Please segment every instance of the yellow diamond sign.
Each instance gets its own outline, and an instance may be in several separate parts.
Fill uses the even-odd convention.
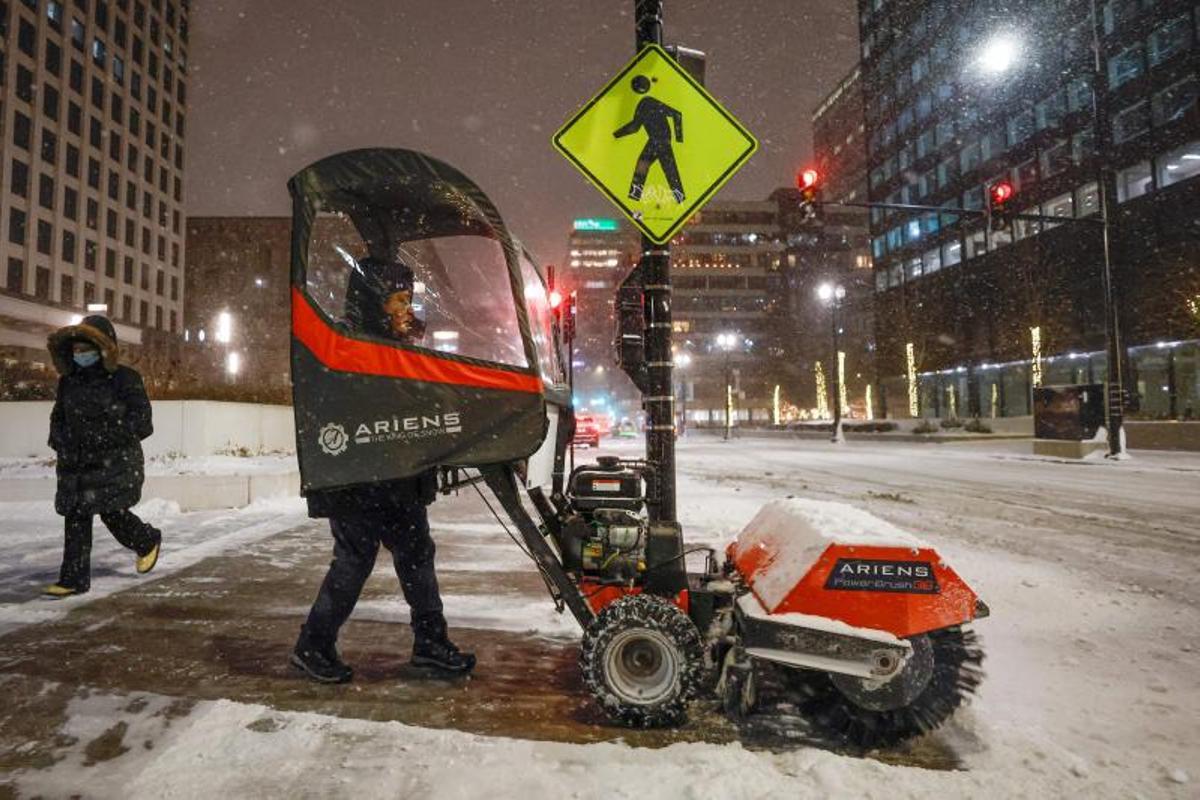
[[[758,141],[660,46],[648,45],[556,133],[553,145],[640,228],[654,243],[666,243],[757,150]]]

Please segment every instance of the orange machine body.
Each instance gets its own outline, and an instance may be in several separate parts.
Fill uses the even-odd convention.
[[[856,627],[885,631],[902,638],[969,622],[977,616],[977,595],[931,548],[916,548],[830,543],[798,581],[787,587],[787,575],[795,575],[802,566],[785,564],[779,553],[761,542],[741,547],[736,539],[726,551],[736,570],[769,614],[802,614],[831,618]]]

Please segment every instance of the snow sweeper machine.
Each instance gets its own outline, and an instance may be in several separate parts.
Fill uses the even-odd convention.
[[[979,682],[981,653],[966,625],[987,613],[986,607],[934,549],[864,513],[814,501],[784,500],[768,504],[723,553],[686,546],[676,515],[668,264],[662,254],[648,250],[618,292],[620,364],[642,391],[648,421],[646,458],[567,466],[574,420],[563,341],[571,323],[556,320],[548,285],[483,191],[453,167],[412,150],[372,149],[339,153],[307,167],[288,183],[295,207],[291,269],[292,334],[291,361],[303,491],[407,477],[437,468],[443,492],[469,486],[490,491],[516,531],[510,534],[534,561],[560,611],[570,611],[583,630],[580,663],[586,688],[612,719],[636,727],[680,724],[691,701],[706,696],[734,716],[753,714],[762,674],[783,675],[788,699],[818,732],[864,748],[892,744],[929,730],[947,719]],[[401,342],[362,331],[344,314],[349,274],[368,263],[403,262],[414,272],[412,306],[426,328],[420,341]],[[704,567],[689,574],[686,562],[692,554]]]

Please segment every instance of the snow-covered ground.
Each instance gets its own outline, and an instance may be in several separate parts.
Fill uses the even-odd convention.
[[[530,738],[403,724],[383,710],[332,702],[330,713],[296,712],[296,700],[251,702],[247,693],[207,685],[192,692],[135,692],[70,684],[60,674],[37,691],[63,694],[63,715],[45,735],[0,752],[0,766],[21,765],[1,779],[27,795],[170,796],[635,797],[639,798],[820,796],[903,797],[1200,797],[1200,510],[1200,456],[1142,453],[1129,463],[1061,462],[1028,456],[1028,443],[903,444],[742,438],[728,443],[698,436],[680,443],[680,512],[689,544],[723,545],[768,501],[790,496],[851,503],[933,544],[990,605],[993,616],[976,624],[986,651],[986,679],[975,701],[932,738],[962,765],[957,771],[905,766],[898,757],[858,758],[804,746],[753,748],[712,740],[649,748],[623,742],[575,743],[537,732]],[[0,630],[24,637],[20,649],[37,646],[33,625],[97,603],[114,590],[166,597],[204,558],[221,567],[254,542],[273,569],[317,574],[328,547],[321,523],[306,521],[298,502],[235,511],[180,514],[161,506],[146,508],[170,536],[161,568],[146,579],[133,576],[132,561],[97,524],[93,592],[60,605],[29,598],[55,574],[61,539],[60,521],[42,504],[0,504]],[[458,631],[531,632],[562,643],[576,635],[571,620],[556,616],[519,555],[474,496],[442,500],[432,508],[448,617]],[[368,594],[349,627],[404,619],[404,604],[387,594]],[[42,678],[23,672],[20,661],[0,659],[0,686],[21,687]],[[297,619],[303,611],[304,593],[278,599],[266,613]],[[503,593],[475,589],[466,576],[508,576]],[[283,546],[299,529],[308,550]],[[347,659],[366,658],[361,645],[348,644]],[[491,663],[484,657],[476,681],[485,684]],[[619,446],[633,456],[637,442]]]

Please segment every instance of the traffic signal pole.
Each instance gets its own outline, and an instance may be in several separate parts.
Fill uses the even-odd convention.
[[[647,435],[647,459],[657,470],[657,501],[651,508],[652,520],[673,524],[677,519],[675,464],[675,436],[670,257],[669,244],[658,245],[643,235],[640,267],[643,275],[646,361],[648,389],[642,400],[648,416]],[[663,45],[663,0],[635,0],[636,53],[649,44]]]

